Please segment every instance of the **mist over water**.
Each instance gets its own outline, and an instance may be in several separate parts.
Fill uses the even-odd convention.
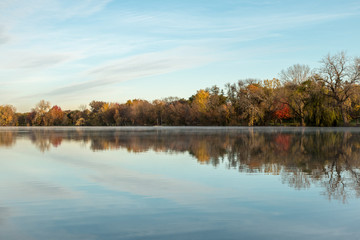
[[[25,128],[0,128],[0,239],[207,239],[337,239],[341,238],[356,239],[360,234],[357,224],[360,220],[360,130],[356,128],[206,127],[73,127]]]

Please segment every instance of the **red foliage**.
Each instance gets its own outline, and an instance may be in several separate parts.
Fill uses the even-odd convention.
[[[281,104],[280,108],[276,111],[275,112],[274,114],[276,118],[281,120],[283,119],[287,119],[292,117],[289,106],[285,104]]]
[[[50,111],[61,112],[62,112],[62,109],[58,106],[56,105],[52,107]]]
[[[57,105],[53,106],[50,110],[51,116],[55,119],[61,119],[63,116],[63,112],[61,108],[58,106]]]

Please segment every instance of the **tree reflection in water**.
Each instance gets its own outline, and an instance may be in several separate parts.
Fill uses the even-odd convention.
[[[10,147],[15,144],[17,138],[29,139],[41,152],[49,151],[53,147],[59,147],[63,141],[74,141],[84,143],[89,143],[91,150],[96,151],[126,149],[130,152],[143,152],[151,150],[157,152],[180,153],[188,153],[195,157],[199,163],[216,165],[223,164],[228,168],[235,168],[242,172],[280,175],[283,182],[296,189],[304,189],[309,188],[313,185],[320,186],[324,189],[324,194],[330,199],[337,199],[345,202],[348,197],[360,197],[360,130],[353,128],[330,129],[312,128],[181,128],[107,128],[103,129],[91,128],[68,128],[63,129],[43,128],[30,129],[26,128],[15,128],[9,129],[5,128],[0,131],[0,147]]]

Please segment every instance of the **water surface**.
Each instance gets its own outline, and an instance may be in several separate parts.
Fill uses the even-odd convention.
[[[248,128],[244,127],[222,128],[174,128],[150,127],[128,128],[83,128],[0,128],[0,239],[48,240],[53,239],[97,239],[101,240],[124,239],[328,239],[360,239],[360,128]]]

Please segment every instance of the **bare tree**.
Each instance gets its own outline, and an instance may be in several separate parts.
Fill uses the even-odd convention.
[[[309,93],[308,89],[312,86],[311,81],[306,81],[311,78],[311,68],[307,65],[296,64],[291,66],[285,70],[282,70],[280,74],[280,78],[284,83],[283,94],[281,94],[285,97],[281,100],[284,104],[288,105],[291,110],[296,117],[300,119],[301,126],[305,126],[305,109],[309,102]]]
[[[85,112],[83,111],[87,110],[87,105],[86,104],[82,104],[79,106],[79,110],[82,112]]]
[[[343,120],[344,125],[348,125],[349,122],[348,115],[349,106],[351,106],[351,97],[355,92],[355,84],[360,81],[360,62],[359,58],[352,59],[346,56],[345,52],[341,52],[335,55],[331,55],[329,54],[321,60],[322,65],[319,70],[320,77],[318,81],[322,82],[329,91],[325,94],[329,97],[334,100],[336,105],[339,109],[341,113]]]
[[[280,80],[287,83],[287,82],[291,82],[295,84],[300,84],[307,80],[311,75],[311,70],[309,66],[307,65],[296,64],[294,65],[289,67],[285,70],[282,70],[280,74]]]

